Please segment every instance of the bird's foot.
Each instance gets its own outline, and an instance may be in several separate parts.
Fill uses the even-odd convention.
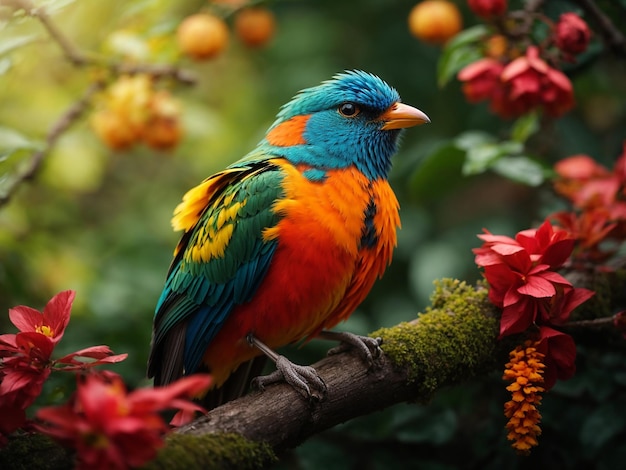
[[[324,398],[327,389],[326,385],[315,369],[309,366],[303,366],[292,363],[286,357],[279,355],[252,334],[248,334],[247,340],[250,345],[256,347],[275,363],[277,370],[270,374],[265,376],[256,377],[251,383],[253,387],[262,390],[268,385],[282,381],[286,382],[308,399],[316,401],[320,401]]]
[[[351,349],[355,350],[367,365],[369,369],[373,368],[376,364],[378,358],[382,357],[382,350],[380,346],[382,343],[382,338],[378,337],[374,338],[366,336],[362,336],[347,332],[339,332],[323,330],[319,335],[321,338],[340,341],[340,345],[329,350],[327,355],[334,355]]]
[[[305,398],[320,402],[324,398],[327,389],[326,385],[315,369],[309,366],[303,366],[292,363],[284,356],[278,355],[275,359],[277,370],[268,375],[257,377],[252,381],[252,385],[260,390],[264,390],[265,386],[278,382],[285,381],[302,394]]]

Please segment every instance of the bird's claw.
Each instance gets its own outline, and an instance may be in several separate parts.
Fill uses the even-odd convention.
[[[347,332],[325,332],[328,333],[332,333],[333,337],[341,342],[338,346],[333,348],[328,351],[328,355],[332,355],[347,351],[354,348],[367,365],[369,370],[376,365],[376,360],[382,356],[382,350],[380,346],[382,343],[382,338],[378,337],[374,338],[366,336],[362,336]]]
[[[315,401],[320,401],[324,398],[327,389],[326,385],[315,369],[309,366],[303,366],[292,363],[285,356],[277,356],[276,363],[277,370],[268,375],[257,377],[252,381],[252,385],[259,390],[263,390],[268,385],[283,381],[283,380],[289,384],[306,398]]]

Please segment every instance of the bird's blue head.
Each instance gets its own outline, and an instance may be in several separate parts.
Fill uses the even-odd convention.
[[[378,77],[362,71],[350,71],[339,74],[317,86],[300,91],[292,100],[281,108],[276,120],[267,133],[261,145],[269,146],[272,154],[284,156],[295,164],[303,164],[313,169],[308,173],[312,179],[323,179],[326,170],[355,166],[371,179],[385,178],[390,168],[392,155],[396,152],[400,131],[404,128],[429,122],[428,116],[417,109],[401,103],[399,93]]]

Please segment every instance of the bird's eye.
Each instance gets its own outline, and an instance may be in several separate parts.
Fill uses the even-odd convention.
[[[342,116],[347,117],[353,117],[357,116],[360,112],[361,111],[359,107],[355,104],[350,102],[346,102],[346,103],[341,104],[338,109],[338,111]]]

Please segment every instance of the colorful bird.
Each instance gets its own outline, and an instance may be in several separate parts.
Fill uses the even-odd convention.
[[[389,264],[396,241],[396,229],[400,224],[397,200],[387,180],[401,129],[430,122],[422,111],[402,103],[398,92],[378,77],[361,71],[348,71],[309,89],[302,90],[278,112],[277,118],[257,147],[243,158],[187,192],[175,210],[172,222],[174,229],[185,231],[175,252],[155,314],[152,345],[147,375],[154,378],[155,386],[167,384],[184,375],[206,370],[213,375],[215,388],[205,401],[210,408],[244,393],[249,385],[249,377],[258,373],[263,353],[275,361],[277,372],[256,380],[259,386],[283,379],[309,396],[322,396],[326,387],[313,368],[295,365],[272,351],[277,347],[318,336],[337,339],[355,346],[369,362],[380,344],[372,338],[326,331],[351,315]]]

